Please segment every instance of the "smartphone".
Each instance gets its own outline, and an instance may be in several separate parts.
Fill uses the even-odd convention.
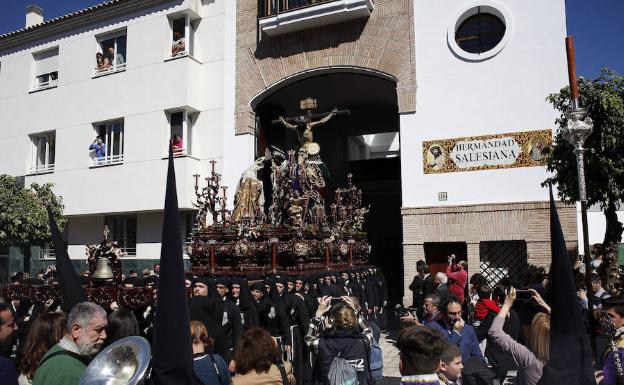
[[[330,303],[331,306],[333,306],[339,303],[340,303],[345,301],[340,297],[332,297]]]
[[[516,290],[516,298],[522,300],[530,300],[532,297],[532,295],[530,291],[528,290]]]

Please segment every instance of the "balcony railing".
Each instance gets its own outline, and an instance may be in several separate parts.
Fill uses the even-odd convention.
[[[32,174],[36,174],[53,172],[56,165],[52,164],[42,164],[40,165],[32,166],[30,170],[31,175]]]
[[[259,17],[263,17],[270,16],[285,12],[291,11],[302,8],[316,5],[333,1],[336,0],[259,0]]]
[[[126,257],[136,257],[136,247],[122,247],[121,250],[126,253]]]
[[[53,247],[49,247],[48,245],[48,247],[44,247],[40,249],[40,252],[39,259],[46,260],[51,259],[55,259],[55,251]]]
[[[56,87],[58,82],[58,79],[50,79],[46,81],[44,81],[39,83],[34,86],[33,91],[37,91],[42,90],[49,88]]]
[[[374,0],[258,0],[258,23],[263,35],[272,36],[338,23],[356,19],[370,17],[374,7]]]
[[[124,158],[123,154],[118,154],[120,155],[115,155],[107,156],[100,158],[95,157],[91,161],[91,167],[97,167],[123,163]]]
[[[125,71],[126,67],[126,63],[123,63],[115,65],[114,64],[102,69],[95,68],[95,76],[101,76],[107,74],[116,72]]]

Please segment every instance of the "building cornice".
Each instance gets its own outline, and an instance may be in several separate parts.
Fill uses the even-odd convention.
[[[112,0],[55,18],[51,19],[39,24],[26,28],[19,29],[5,34],[0,35],[0,53],[40,40],[77,29],[84,26],[112,19],[113,18],[132,13],[143,9],[150,8],[169,2],[174,2],[171,0]]]

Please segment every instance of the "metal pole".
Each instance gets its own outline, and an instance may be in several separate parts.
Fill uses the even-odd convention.
[[[587,289],[588,307],[588,319],[590,331],[590,342],[592,351],[592,355],[595,360],[596,350],[595,320],[593,307],[594,301],[594,296],[593,289],[591,285],[591,265],[590,250],[588,234],[587,203],[584,162],[584,152],[583,143],[579,140],[576,144],[575,152],[577,164],[578,179],[579,187],[579,195],[581,207],[581,212],[583,239],[583,247],[585,259],[585,271],[586,269],[585,280]]]
[[[585,259],[585,268],[586,272],[585,277],[588,301],[588,321],[590,332],[590,341],[593,359],[596,360],[596,342],[594,310],[593,307],[594,299],[594,295],[591,284],[591,265],[588,232],[587,215],[587,201],[584,162],[584,154],[585,150],[583,146],[585,139],[591,134],[591,120],[582,116],[583,111],[580,107],[579,101],[580,97],[576,74],[574,43],[573,37],[568,36],[565,40],[567,58],[571,105],[571,112],[568,113],[569,122],[566,139],[575,146],[574,152],[576,156],[579,190],[579,198],[581,206],[581,210],[583,237],[583,251]],[[574,123],[571,127],[570,123]]]

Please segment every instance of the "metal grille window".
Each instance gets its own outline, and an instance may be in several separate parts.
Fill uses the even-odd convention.
[[[483,53],[491,50],[502,40],[505,33],[506,27],[502,20],[496,16],[490,13],[482,13],[480,7],[477,7],[477,13],[469,17],[460,24],[455,33],[455,41],[460,48],[467,52],[477,54]]]
[[[481,273],[485,276],[491,286],[498,284],[501,279],[508,278],[513,282],[519,281],[527,269],[527,246],[525,241],[489,241],[485,242],[480,242],[479,247],[481,261],[480,266]]]
[[[193,116],[189,111],[172,112],[169,117],[170,123],[170,133],[174,155],[175,156],[191,155]]]
[[[136,245],[137,223],[137,219],[136,215],[124,215],[122,216],[107,216],[105,219],[105,223],[108,227],[110,232],[110,238],[118,243],[118,246],[130,256],[136,256]]]
[[[105,153],[98,156],[97,152],[92,152],[92,166],[98,166],[112,164],[123,163],[124,149],[124,122],[121,120],[96,125],[96,134],[102,138]]]
[[[35,62],[35,79],[34,90],[42,89],[56,86],[58,78],[58,48],[46,51],[45,52],[37,53],[33,55]]]
[[[32,162],[30,172],[35,173],[49,172],[54,171],[55,157],[55,132],[50,132],[48,133],[39,134],[31,136],[32,145]]]

